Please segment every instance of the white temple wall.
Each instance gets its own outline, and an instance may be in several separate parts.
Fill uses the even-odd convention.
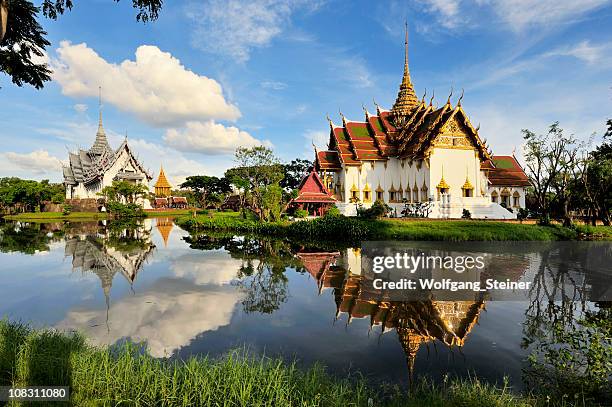
[[[438,199],[436,186],[440,183],[443,175],[446,182],[450,187],[450,193],[451,199],[459,198],[463,196],[462,187],[466,180],[466,175],[474,188],[473,193],[474,197],[482,196],[482,187],[480,181],[481,177],[480,162],[475,150],[435,148],[430,157],[430,183],[432,187],[431,193],[434,193],[434,200]]]

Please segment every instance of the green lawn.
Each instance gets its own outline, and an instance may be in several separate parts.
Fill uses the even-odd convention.
[[[267,235],[286,236],[303,239],[341,240],[351,242],[370,239],[377,240],[482,241],[539,241],[591,239],[612,240],[612,227],[596,226],[578,226],[572,229],[557,225],[549,226],[490,221],[466,220],[408,220],[392,219],[374,220],[340,217],[327,217],[307,221],[264,223],[251,219],[242,219],[238,213],[214,213],[210,215],[187,216],[178,218],[177,223],[188,230],[211,230],[241,233],[262,233]]]
[[[37,212],[35,213],[24,213],[13,215],[8,215],[4,217],[4,219],[11,220],[31,221],[35,222],[38,221],[42,222],[47,221],[72,220],[80,221],[87,220],[101,220],[109,218],[106,213],[92,212],[73,212],[66,215],[60,212]]]
[[[83,336],[63,333],[51,330],[34,330],[22,324],[0,320],[0,385],[27,386],[70,386],[71,402],[52,405],[96,406],[100,405],[145,406],[202,406],[206,405],[241,406],[438,406],[555,406],[555,403],[515,394],[506,386],[496,387],[473,378],[465,381],[450,380],[438,386],[423,380],[409,393],[397,387],[383,386],[371,387],[361,376],[347,377],[330,376],[319,364],[304,370],[282,360],[253,355],[243,350],[233,351],[220,358],[192,357],[187,361],[155,359],[138,350],[136,346],[124,346],[119,349],[88,346]],[[15,403],[11,405],[31,405]]]

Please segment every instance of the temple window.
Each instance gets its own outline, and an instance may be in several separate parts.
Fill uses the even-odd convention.
[[[438,192],[438,201],[442,195],[447,194],[449,193],[450,187],[446,182],[443,175],[439,183],[436,187]]]
[[[371,190],[369,184],[366,183],[363,193],[363,201],[364,203],[368,203],[372,202],[372,195]]]
[[[520,207],[520,194],[517,192],[519,191],[515,191],[513,195],[513,207]]]
[[[413,202],[419,202],[418,190],[417,188],[413,188]]]
[[[428,193],[428,188],[425,185],[425,183],[421,189],[421,200],[422,202],[426,202],[429,200]]]
[[[473,197],[473,190],[474,188],[471,183],[468,176],[466,174],[466,179],[464,184],[462,187],[463,198],[464,197]]]
[[[351,189],[351,200],[355,201],[359,200],[359,191],[355,185],[354,183]]]
[[[496,191],[493,191],[492,195],[491,193],[491,200],[493,203],[497,203],[498,201],[498,193]]]
[[[510,206],[510,194],[508,190],[509,189],[504,188],[501,193],[501,205],[508,207]]]

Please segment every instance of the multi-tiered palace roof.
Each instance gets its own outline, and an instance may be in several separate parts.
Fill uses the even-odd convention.
[[[63,167],[64,182],[68,185],[76,185],[81,183],[87,186],[102,181],[104,175],[115,163],[120,156],[120,152],[124,149],[130,150],[126,138],[117,150],[113,150],[110,145],[106,136],[102,121],[102,114],[100,111],[99,118],[99,123],[95,141],[91,148],[87,150],[79,149],[76,153],[69,152],[69,165]],[[147,181],[153,178],[138,159],[133,158],[133,164],[140,171],[136,173],[121,172],[117,174],[115,178],[119,180],[144,180],[145,177]]]
[[[397,98],[392,108],[388,110],[376,105],[376,113],[372,114],[364,107],[365,121],[351,121],[342,116],[342,125],[336,125],[328,118],[331,127],[328,150],[316,152],[315,164],[317,171],[339,171],[344,166],[361,166],[364,162],[385,161],[392,157],[414,161],[427,159],[435,145],[456,145],[466,143],[477,150],[481,163],[481,168],[492,174],[498,172],[497,179],[512,178],[516,185],[528,185],[528,180],[515,159],[510,174],[508,165],[503,164],[499,169],[497,163],[502,161],[507,162],[506,156],[494,156],[486,141],[479,137],[479,126],[474,128],[462,107],[463,93],[454,106],[451,101],[452,91],[443,107],[434,106],[433,95],[427,102],[425,93],[420,100],[416,95],[410,74],[408,59],[408,43],[406,38],[404,71]],[[463,135],[468,137],[439,137],[441,133]]]

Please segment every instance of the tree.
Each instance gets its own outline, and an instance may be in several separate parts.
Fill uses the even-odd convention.
[[[589,207],[591,211],[593,224],[599,217],[604,225],[609,226],[612,222],[612,119],[607,121],[608,129],[604,135],[602,144],[598,146],[590,153],[585,161],[584,169],[580,181],[580,186],[583,190],[586,203]]]
[[[300,183],[303,178],[308,172],[313,165],[313,161],[298,158],[293,160],[287,164],[283,164],[284,177],[280,182],[280,186],[286,190],[292,190],[298,188]]]
[[[8,75],[17,86],[21,86],[25,83],[33,86],[38,89],[44,87],[44,82],[49,81],[51,72],[46,63],[39,61],[50,42],[46,38],[47,33],[39,24],[41,7],[36,7],[30,0],[0,0],[0,71]],[[136,19],[145,23],[157,19],[163,4],[163,0],[132,0],[132,5],[137,11]],[[74,0],[42,0],[42,16],[55,20],[67,10],[71,10],[75,3]]]
[[[146,196],[148,192],[148,187],[143,184],[137,184],[126,181],[113,181],[112,185],[104,187],[100,193],[103,196],[110,202],[120,203],[135,204],[137,200]]]
[[[272,150],[263,146],[258,146],[251,148],[240,147],[236,151],[235,157],[239,167],[232,170],[232,175],[249,183],[246,189],[250,192],[252,199],[252,207],[256,215],[260,219],[268,221],[275,217],[276,205],[280,205],[282,200],[282,190],[280,198],[277,195],[277,190],[268,188],[272,186],[278,186],[284,176],[283,168],[278,159],[274,154]],[[273,202],[277,198],[279,202]]]
[[[524,152],[528,176],[531,182],[535,199],[540,215],[540,223],[549,224],[551,203],[556,196],[562,208],[564,224],[571,225],[569,206],[572,190],[568,188],[571,181],[575,176],[579,165],[579,152],[582,147],[573,136],[567,136],[556,121],[551,125],[547,134],[543,135],[537,135],[531,131],[524,128],[523,132],[526,143]]]
[[[220,178],[213,176],[197,175],[188,177],[187,177],[186,181],[179,186],[182,188],[187,188],[193,191],[194,194],[201,207],[206,207],[208,202],[209,195],[214,194],[223,194],[231,191],[230,181],[226,177]]]
[[[64,186],[61,184],[50,183],[47,179],[40,182],[32,180],[25,180],[15,177],[9,178],[0,178],[0,209],[4,212],[9,212],[14,210],[29,211],[39,210],[41,205],[45,201],[50,201],[56,203],[61,203],[64,199]]]

